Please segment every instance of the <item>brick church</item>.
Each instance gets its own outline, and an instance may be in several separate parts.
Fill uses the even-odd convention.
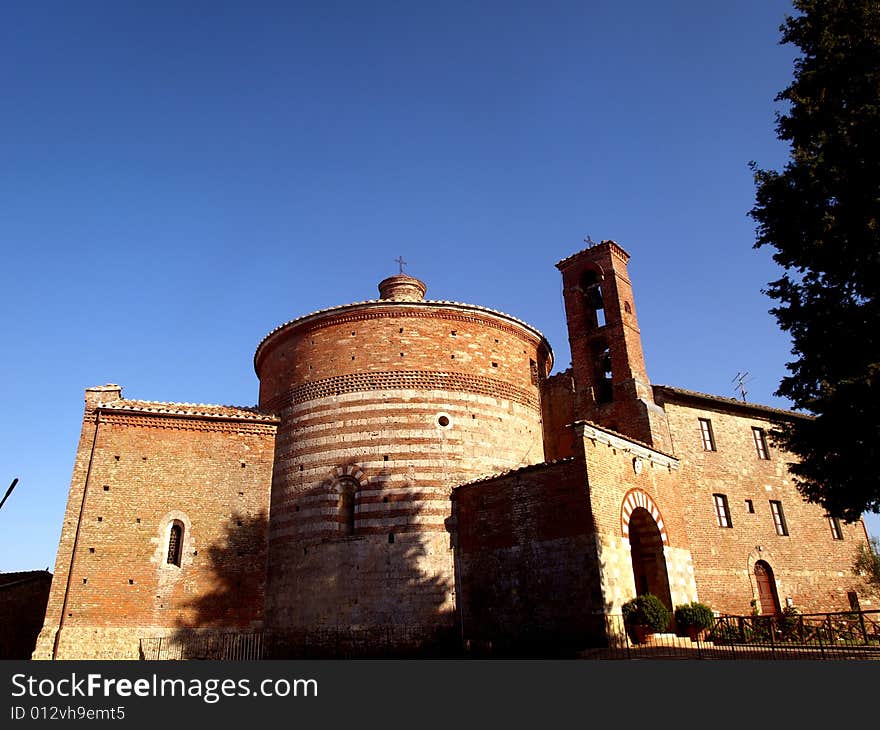
[[[260,384],[258,408],[130,400],[116,384],[86,389],[84,417],[45,620],[34,658],[139,658],[144,640],[250,632],[286,637],[291,657],[303,647],[357,636],[368,653],[371,637],[424,647],[451,635],[467,641],[515,642],[525,637],[582,646],[602,640],[599,620],[639,593],[653,592],[670,607],[698,599],[722,614],[775,613],[790,604],[804,613],[869,607],[869,597],[850,569],[857,546],[867,538],[864,523],[844,524],[801,500],[787,469],[788,458],[768,438],[774,422],[806,416],[648,381],[625,251],[614,241],[602,241],[559,262],[572,357],[571,368],[551,376],[553,352],[544,335],[523,321],[483,306],[425,299],[426,284],[402,273],[379,283],[380,298],[312,312],[277,327],[258,346],[253,361]]]

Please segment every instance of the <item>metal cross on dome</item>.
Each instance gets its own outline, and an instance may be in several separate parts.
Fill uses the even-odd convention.
[[[402,255],[397,258],[393,260],[399,264],[399,268],[400,274],[404,274],[404,266],[407,262],[403,259]]]

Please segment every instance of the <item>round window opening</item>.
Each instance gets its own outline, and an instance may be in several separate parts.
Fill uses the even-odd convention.
[[[437,418],[437,424],[442,428],[449,428],[451,425],[451,421],[450,417],[446,414],[440,413]]]

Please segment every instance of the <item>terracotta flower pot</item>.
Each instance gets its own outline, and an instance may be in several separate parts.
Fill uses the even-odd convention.
[[[654,632],[647,626],[642,624],[635,624],[630,627],[632,640],[636,644],[642,644],[649,643],[650,639]]]

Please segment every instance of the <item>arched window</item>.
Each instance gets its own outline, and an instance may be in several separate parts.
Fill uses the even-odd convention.
[[[183,524],[179,521],[175,520],[172,524],[170,528],[167,557],[167,563],[175,565],[179,567],[181,564],[181,560],[183,540]]]
[[[357,483],[354,480],[346,479],[339,484],[338,515],[339,529],[342,534],[347,535],[353,535],[355,531],[355,499]]]
[[[601,275],[594,270],[590,269],[583,274],[581,281],[581,288],[584,298],[585,318],[589,329],[605,326],[605,320],[604,303],[601,286]]]

